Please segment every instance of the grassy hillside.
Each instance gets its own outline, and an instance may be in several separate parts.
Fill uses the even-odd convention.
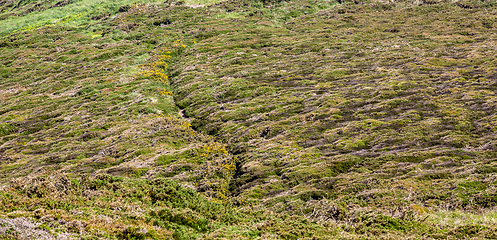
[[[497,141],[495,120],[497,79],[497,4],[492,1],[372,1],[299,0],[295,1],[126,1],[2,1],[0,3],[0,202],[0,238],[13,239],[81,238],[86,239],[460,239],[495,239],[497,230]]]

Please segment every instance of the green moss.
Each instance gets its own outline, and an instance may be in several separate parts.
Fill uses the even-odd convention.
[[[5,124],[1,124],[0,127],[0,137],[12,134],[13,133],[17,130],[17,128],[7,123]]]
[[[172,155],[163,155],[161,156],[156,159],[156,163],[159,165],[168,165],[177,159]]]

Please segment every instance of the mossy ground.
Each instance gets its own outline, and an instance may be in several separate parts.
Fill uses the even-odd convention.
[[[0,182],[2,186],[0,216],[17,220],[24,217],[51,236],[70,236],[75,238],[144,239],[228,239],[433,238],[438,239],[495,238],[497,216],[495,106],[497,5],[491,1],[306,1],[197,1],[152,3],[124,1],[86,9],[84,1],[4,1],[0,18]],[[6,238],[21,238],[32,235],[11,230],[5,225]],[[62,16],[49,15],[54,8]]]

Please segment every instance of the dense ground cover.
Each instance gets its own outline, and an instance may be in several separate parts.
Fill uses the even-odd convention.
[[[107,2],[79,1],[4,1],[1,6],[0,25],[0,177],[1,189],[0,230],[6,238],[52,238],[56,237],[161,239],[168,238],[242,239],[419,238],[496,238],[497,222],[495,106],[497,26],[497,4],[490,1],[354,1],[301,1],[199,1],[147,3],[134,1]]]

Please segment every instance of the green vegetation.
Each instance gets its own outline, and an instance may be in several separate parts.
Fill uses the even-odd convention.
[[[460,239],[497,239],[497,198],[496,185],[497,161],[495,101],[497,66],[495,47],[497,23],[497,4],[492,1],[450,0],[417,1],[253,0],[231,1],[192,0],[180,1],[98,1],[0,0],[0,221],[0,239],[56,238],[111,239]]]

